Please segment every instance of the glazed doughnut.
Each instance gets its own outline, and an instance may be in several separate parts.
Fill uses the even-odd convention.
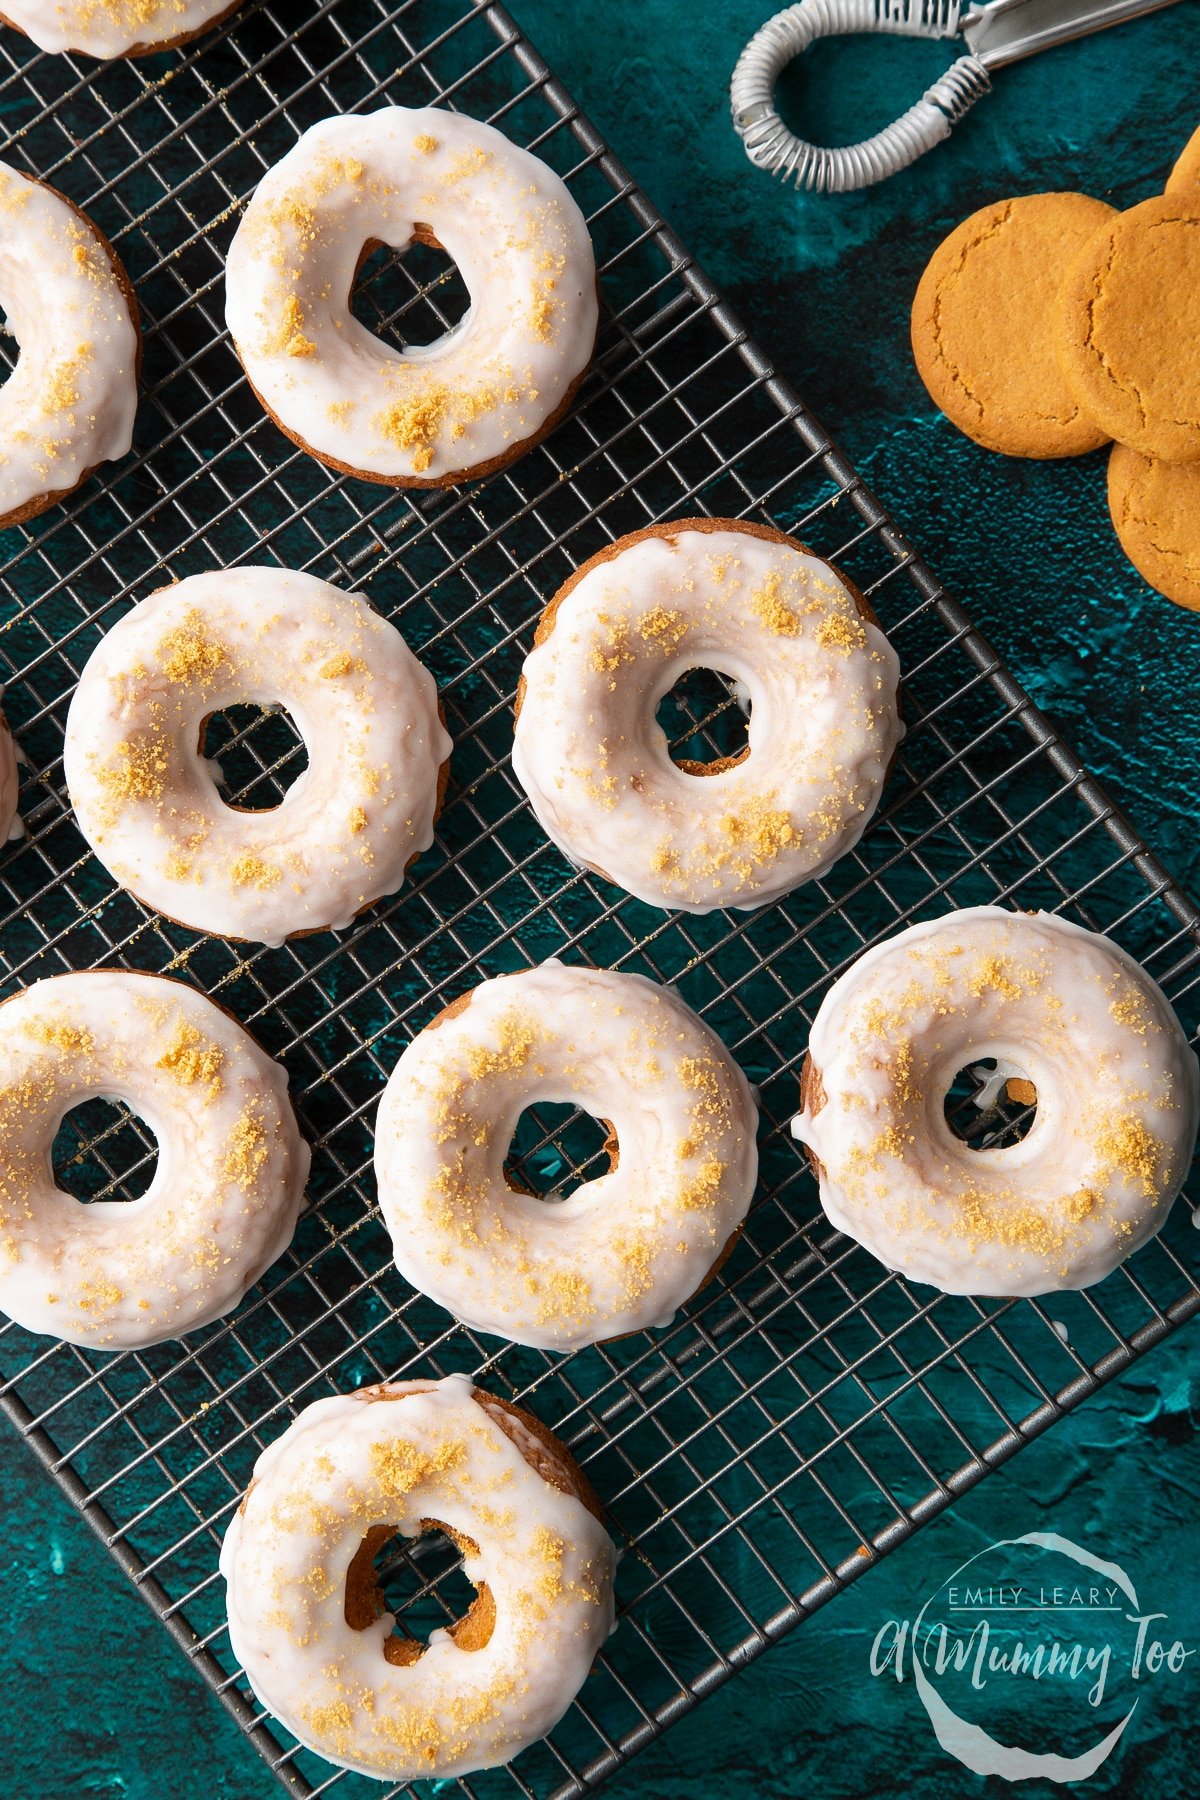
[[[561,1351],[670,1322],[672,1315],[716,1270],[740,1229],[757,1180],[756,1109],[748,1084],[720,1040],[672,992],[636,975],[570,967],[552,959],[534,970],[484,981],[436,1017],[404,1051],[387,1084],[377,1121],[375,1160],[380,1203],[400,1274],[466,1324],[524,1344]],[[611,1168],[553,1203],[518,1190],[505,1178],[505,1156],[522,1110],[542,1102],[575,1102],[606,1122]]]
[[[10,729],[2,712],[0,712],[0,843],[23,835],[23,826],[19,816],[19,774],[17,749]]]
[[[243,0],[0,0],[0,21],[26,34],[42,51],[59,52],[75,51],[99,59],[143,56],[185,44],[235,13]]]
[[[389,107],[373,113],[329,118],[312,127],[258,185],[232,243],[226,268],[226,318],[249,381],[268,412],[293,441],[338,470],[405,488],[444,485],[499,469],[538,441],[566,411],[592,357],[598,316],[594,254],[583,215],[553,170],[485,124],[444,110]],[[433,344],[399,350],[379,340],[351,315],[349,300],[359,263],[377,243],[402,251],[416,241],[441,246],[456,261],[472,300],[466,317]]]
[[[291,1241],[310,1162],[287,1096],[287,1076],[236,1021],[206,997],[177,981],[130,971],[102,970],[59,975],[36,983],[0,1005],[0,1308],[26,1329],[105,1351],[142,1346],[177,1337],[231,1311]],[[96,1096],[122,1101],[148,1125],[158,1142],[158,1163],[149,1189],[134,1200],[81,1203],[57,1185],[50,1160],[54,1136],[67,1111]]]
[[[1197,1061],[1166,998],[1136,962],[1111,941],[1056,916],[982,906],[911,927],[862,955],[826,994],[812,1029],[802,1085],[803,1109],[792,1125],[818,1171],[822,1205],[835,1227],[859,1241],[887,1266],[948,1292],[982,1295],[1033,1295],[1096,1283],[1160,1228],[1184,1178],[1197,1135]],[[958,1071],[989,1057],[997,1064],[979,1104],[1004,1082],[1037,1108],[1031,1129],[1017,1144],[976,1151],[954,1135],[942,1105]]]
[[[195,930],[276,944],[293,934],[347,926],[360,910],[400,887],[408,863],[431,844],[450,751],[433,680],[392,627],[360,595],[344,593],[308,575],[272,568],[241,568],[190,577],[138,603],[102,640],[86,665],[68,713],[63,769],[80,829],[114,878],[150,906]],[[308,749],[309,763],[274,809],[245,811],[224,803],[202,747],[207,716],[239,702],[285,705]]]
[[[232,1648],[260,1702],[301,1742],[337,1765],[399,1782],[427,1776],[447,1778],[504,1763],[550,1731],[576,1695],[613,1625],[613,1548],[590,1488],[566,1451],[537,1420],[455,1375],[434,1383],[414,1381],[376,1386],[311,1404],[259,1458],[248,1493],[230,1523],[221,1552]],[[463,1620],[431,1634],[427,1644],[395,1633],[371,1560],[393,1534],[414,1538],[433,1528],[456,1543],[478,1596]]]
[[[133,288],[112,246],[84,214],[56,190],[0,162],[0,303],[20,352],[15,369],[0,389],[0,528],[30,520],[75,490],[99,464],[125,456],[132,443],[140,359],[140,332]]]
[[[897,711],[898,659],[856,592],[838,572],[777,530],[737,521],[698,519],[656,526],[619,541],[584,564],[555,595],[541,621],[518,690],[513,768],[544,830],[569,859],[600,874],[650,905],[695,913],[756,907],[824,874],[857,841],[874,810],[903,729]],[[751,704],[746,752],[710,765],[675,764],[655,715],[658,704],[686,670],[713,668],[743,684]]]

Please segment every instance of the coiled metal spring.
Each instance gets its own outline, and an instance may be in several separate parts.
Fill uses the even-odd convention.
[[[963,55],[903,115],[879,133],[849,147],[817,147],[802,140],[784,124],[774,104],[774,88],[782,68],[819,38],[852,33],[884,33],[937,39],[957,37],[960,24],[960,0],[800,0],[765,23],[740,56],[731,82],[732,119],[752,162],[769,173],[818,192],[843,192],[872,185],[908,166],[949,134],[952,126],[991,86],[987,70],[974,55]]]

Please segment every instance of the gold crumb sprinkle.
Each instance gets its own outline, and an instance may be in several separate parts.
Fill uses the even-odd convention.
[[[281,871],[274,865],[268,862],[258,853],[252,850],[245,850],[236,857],[230,868],[230,876],[235,886],[242,887],[252,886],[264,890],[274,886],[281,878]]]
[[[124,1291],[109,1278],[105,1277],[91,1282],[81,1283],[79,1290],[78,1306],[81,1311],[99,1314],[108,1313],[125,1299]]]
[[[838,613],[829,614],[821,623],[817,631],[817,641],[822,647],[834,649],[848,656],[855,650],[865,648],[867,640],[864,624],[857,614]]]
[[[269,339],[265,347],[266,354],[283,354],[296,358],[308,358],[316,355],[316,344],[304,332],[305,316],[301,301],[295,294],[289,294],[284,302],[279,326]]]
[[[446,387],[432,386],[416,394],[395,401],[376,416],[373,422],[382,435],[399,448],[413,451],[412,461],[414,472],[424,472],[432,465],[434,445],[448,412],[449,391]]]
[[[203,1088],[210,1103],[219,1096],[223,1088],[222,1071],[225,1060],[224,1052],[215,1044],[206,1041],[198,1028],[188,1020],[180,1018],[164,1053],[158,1060],[156,1066],[172,1075],[175,1080],[187,1087],[198,1086]]]
[[[260,1107],[254,1103],[249,1103],[239,1116],[231,1132],[221,1166],[225,1178],[247,1187],[253,1182],[266,1161],[268,1153],[267,1134]]]
[[[114,806],[127,801],[160,799],[164,791],[169,763],[163,743],[157,733],[151,732],[115,743],[110,760],[96,771],[98,781]]]
[[[533,1020],[514,1011],[503,1016],[499,1025],[499,1047],[493,1050],[480,1045],[473,1045],[468,1049],[466,1061],[470,1078],[477,1080],[496,1074],[518,1070],[526,1065],[536,1040],[536,1027]]]
[[[782,580],[777,570],[770,570],[762,586],[750,595],[750,608],[768,629],[776,635],[796,636],[802,628],[802,620],[789,604],[784,596]]]
[[[1140,1185],[1144,1194],[1152,1198],[1158,1194],[1158,1176],[1164,1148],[1148,1129],[1143,1121],[1132,1115],[1105,1122],[1096,1139],[1096,1152],[1129,1181]]]
[[[93,349],[91,341],[79,345],[74,356],[52,366],[46,380],[42,401],[42,411],[47,416],[68,412],[80,402],[79,377],[84,364]]]
[[[320,668],[318,672],[322,679],[337,679],[351,673],[365,673],[366,665],[362,659],[353,657],[348,650],[342,649],[330,657]]]
[[[464,1442],[443,1441],[433,1452],[427,1452],[402,1438],[372,1443],[369,1454],[369,1462],[372,1476],[387,1497],[400,1499],[427,1481],[435,1480],[459,1468],[466,1459],[466,1446]]]
[[[94,1038],[89,1030],[62,1020],[33,1020],[26,1027],[28,1034],[45,1045],[67,1052],[90,1056],[94,1050]]]
[[[157,647],[163,672],[171,681],[185,685],[196,683],[202,686],[209,686],[230,662],[224,643],[209,635],[203,615],[195,608],[190,608],[179,624],[163,636]]]
[[[527,1277],[527,1286],[536,1299],[539,1322],[545,1324],[560,1322],[571,1324],[592,1317],[595,1312],[590,1281],[579,1272],[561,1269],[547,1275]]]

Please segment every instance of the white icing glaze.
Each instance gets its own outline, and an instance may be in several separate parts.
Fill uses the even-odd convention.
[[[432,843],[439,771],[452,747],[438,717],[435,683],[395,630],[359,595],[342,592],[310,576],[278,569],[246,567],[191,577],[138,603],[103,639],[85,666],[67,720],[64,771],[80,829],[115,878],[150,906],[198,930],[276,944],[292,933],[348,925],[359,910],[401,886],[407,862]],[[237,702],[285,705],[305,743],[310,761],[277,808],[242,812],[225,804],[200,746],[205,717]]]
[[[590,362],[598,318],[594,256],[584,218],[556,173],[489,126],[446,110],[390,107],[369,114],[329,118],[312,127],[259,184],[232,243],[227,266],[226,317],[239,354],[257,394],[282,425],[317,456],[376,480],[404,485],[438,483],[511,456],[554,415]],[[472,302],[466,317],[436,343],[399,350],[379,340],[352,316],[348,301],[363,248],[374,240],[402,251],[413,241],[419,225],[432,233],[460,269]]]
[[[0,1308],[27,1329],[106,1351],[144,1345],[181,1335],[232,1310],[291,1240],[310,1163],[289,1102],[285,1071],[220,1007],[181,982],[123,970],[69,973],[39,982],[0,1005]],[[137,1199],[82,1203],[56,1185],[50,1160],[54,1135],[68,1111],[96,1096],[122,1101],[148,1125],[158,1141],[158,1163],[149,1189]]]
[[[228,1529],[221,1554],[232,1647],[259,1699],[297,1738],[332,1762],[380,1778],[450,1777],[501,1764],[550,1731],[578,1692],[613,1623],[613,1547],[604,1529],[579,1499],[546,1481],[508,1434],[516,1422],[459,1375],[435,1384],[398,1383],[315,1402],[259,1458],[248,1494]],[[402,1666],[384,1660],[394,1618],[386,1612],[358,1631],[346,1622],[346,1583],[352,1559],[373,1527],[417,1537],[432,1519],[465,1547],[464,1570],[475,1585],[485,1584],[495,1604],[495,1623],[486,1644],[466,1651],[443,1629],[433,1633],[423,1654]]]
[[[74,50],[102,60],[164,49],[207,28],[235,8],[236,0],[0,0],[0,13],[43,50],[60,53]]]
[[[18,811],[19,795],[19,775],[17,749],[11,731],[2,713],[0,713],[0,842],[22,836],[23,828]]]
[[[543,828],[563,853],[652,905],[691,912],[757,907],[822,874],[857,841],[877,804],[889,763],[903,732],[896,705],[898,662],[882,631],[860,618],[853,595],[832,567],[794,545],[732,529],[700,531],[682,522],[667,535],[625,541],[610,560],[594,559],[547,619],[554,625],[526,660],[512,765]],[[748,756],[733,766],[700,777],[675,765],[655,716],[658,704],[687,669],[715,668],[733,679],[749,696]]]
[[[0,389],[0,523],[38,499],[50,505],[56,495],[73,490],[96,465],[125,455],[131,445],[136,404],[139,331],[105,245],[88,220],[57,191],[0,162],[0,303],[20,352],[15,369]]]
[[[552,959],[532,971],[484,981],[457,1014],[442,1014],[407,1047],[388,1081],[377,1121],[375,1158],[381,1208],[403,1277],[476,1329],[560,1352],[666,1322],[700,1286],[743,1221],[757,1180],[756,1110],[745,1078],[721,1042],[673,993],[635,975],[570,967]],[[540,1102],[574,1102],[613,1126],[619,1147],[617,1165],[552,1203],[511,1188],[504,1175],[504,1159],[521,1111]]]
[[[813,1024],[808,1050],[826,1099],[815,1111],[813,1094],[792,1129],[819,1161],[821,1202],[834,1225],[867,1246],[884,1264],[949,1292],[1009,1296],[1085,1287],[1101,1279],[1160,1228],[1185,1176],[1198,1127],[1197,1061],[1166,998],[1138,964],[1113,942],[1054,916],[979,906],[914,926],[865,953],[830,989]],[[990,1056],[1034,1085],[1038,1104],[1032,1128],[1019,1144],[977,1152],[958,1139],[944,1118],[943,1100],[958,1070]]]

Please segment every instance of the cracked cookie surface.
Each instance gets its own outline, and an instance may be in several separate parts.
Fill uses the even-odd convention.
[[[912,344],[919,374],[934,401],[960,430],[984,447],[1011,455],[1042,458],[1078,455],[1102,446],[1110,434],[1091,420],[1065,382],[1054,353],[1049,325],[1061,279],[1075,254],[1114,213],[1105,203],[1077,193],[1053,193],[1010,198],[981,209],[958,226],[935,251],[918,286],[912,313]]]
[[[1107,435],[1148,456],[1180,464],[1200,460],[1200,186],[1153,198],[1105,222],[1072,261],[1055,308],[1055,344],[1064,377],[1081,407]]]
[[[1121,546],[1137,570],[1162,595],[1184,607],[1200,610],[1200,465],[1172,464],[1147,458],[1123,445],[1115,445],[1108,463],[1108,498],[1111,515]]]

